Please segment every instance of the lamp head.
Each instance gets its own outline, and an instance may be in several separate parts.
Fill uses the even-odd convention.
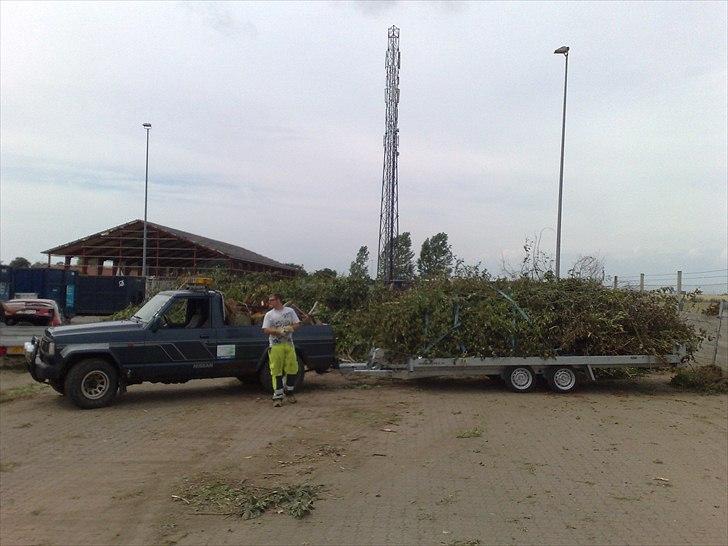
[[[149,129],[151,128],[151,124],[149,123],[143,123],[143,127],[148,130]]]
[[[562,46],[554,51],[555,54],[562,54],[567,55],[569,51],[569,47],[567,46]]]

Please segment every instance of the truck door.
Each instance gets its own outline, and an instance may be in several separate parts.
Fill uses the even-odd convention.
[[[156,330],[148,332],[147,348],[154,356],[154,364],[145,367],[147,379],[162,378],[166,377],[183,379],[190,378],[208,377],[215,360],[215,346],[211,338],[214,331],[211,326],[210,300],[206,293],[180,295],[173,297],[157,318]]]

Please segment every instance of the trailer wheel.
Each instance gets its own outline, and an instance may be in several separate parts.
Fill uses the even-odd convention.
[[[513,392],[527,392],[532,391],[536,383],[535,376],[531,368],[523,366],[509,368],[504,378],[507,385]]]
[[[554,369],[550,370],[546,373],[546,379],[549,387],[553,392],[562,393],[567,393],[573,391],[576,387],[578,382],[576,373],[571,367],[555,367]]]

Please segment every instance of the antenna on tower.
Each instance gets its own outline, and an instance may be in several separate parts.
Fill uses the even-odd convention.
[[[393,26],[388,29],[388,46],[385,63],[386,73],[384,154],[378,252],[377,277],[389,283],[395,280],[395,242],[399,234],[398,195],[398,147],[399,141],[398,118],[400,53],[399,48],[399,28]]]

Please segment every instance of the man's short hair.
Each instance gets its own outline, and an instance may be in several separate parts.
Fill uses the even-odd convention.
[[[269,299],[274,298],[278,300],[282,303],[283,303],[283,298],[281,294],[279,293],[272,293],[271,295],[270,293]]]

